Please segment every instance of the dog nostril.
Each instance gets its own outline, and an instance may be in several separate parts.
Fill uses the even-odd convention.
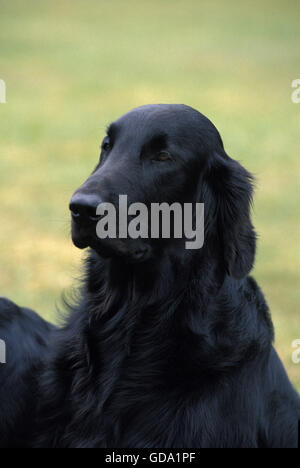
[[[87,220],[91,222],[95,222],[99,221],[101,217],[97,215],[97,209],[102,200],[98,196],[94,195],[79,194],[75,194],[70,204],[70,209],[73,220]]]
[[[80,207],[73,203],[70,203],[69,210],[70,208],[71,216],[75,219],[76,219],[80,217],[81,215]]]
[[[71,209],[71,214],[74,219],[75,217],[75,219],[80,217],[81,216],[80,213],[75,211]]]

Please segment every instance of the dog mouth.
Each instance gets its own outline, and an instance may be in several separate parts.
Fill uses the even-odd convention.
[[[141,239],[132,239],[128,238],[124,239],[114,238],[109,238],[103,239],[98,237],[96,231],[96,223],[99,221],[100,217],[96,216],[91,219],[91,216],[85,223],[79,222],[81,223],[76,222],[78,218],[72,214],[72,240],[74,245],[81,250],[88,248],[92,248],[99,256],[106,258],[120,257],[125,261],[132,264],[144,262],[151,258],[152,250],[152,246]]]
[[[84,249],[90,246],[91,232],[92,224],[89,222],[82,223],[81,220],[80,215],[76,213],[72,212],[71,214],[72,220],[71,227],[72,239],[73,243],[76,247],[80,249]]]

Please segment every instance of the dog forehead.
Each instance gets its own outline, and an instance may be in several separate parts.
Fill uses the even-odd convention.
[[[201,114],[193,109],[183,105],[169,104],[158,104],[154,105],[149,105],[136,108],[122,116],[113,123],[112,126],[119,134],[124,133],[128,133],[132,135],[149,136],[162,133],[171,135],[177,135],[184,132],[185,134],[193,132],[201,123]]]
[[[205,143],[208,147],[212,147],[222,145],[222,140],[217,129],[209,119],[193,108],[183,104],[152,104],[139,107],[132,110],[122,116],[111,125],[114,131],[114,136],[118,139],[128,141],[130,138],[130,143],[139,146],[154,137],[162,134],[172,141],[182,143],[186,145],[190,142],[201,144]]]

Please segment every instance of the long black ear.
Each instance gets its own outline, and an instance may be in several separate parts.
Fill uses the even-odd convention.
[[[256,235],[251,221],[250,214],[253,191],[253,176],[237,162],[228,157],[224,151],[223,154],[214,154],[210,162],[208,176],[208,183],[213,193],[213,197],[215,201],[215,220],[217,224],[218,236],[221,240],[224,254],[224,263],[228,274],[238,279],[245,277],[250,271],[254,265],[256,246]]]

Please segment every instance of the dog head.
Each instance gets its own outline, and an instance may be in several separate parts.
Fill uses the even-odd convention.
[[[156,238],[139,236],[134,238],[123,236],[119,224],[112,236],[98,238],[97,226],[103,217],[104,212],[98,206],[115,207],[116,220],[120,214],[120,196],[126,197],[128,205],[142,204],[150,211],[153,204],[190,204],[203,203],[205,208],[205,230],[204,247],[208,244],[217,243],[220,266],[229,274],[237,278],[245,276],[253,267],[255,252],[255,235],[250,218],[250,208],[252,196],[252,177],[241,165],[226,154],[220,135],[214,125],[203,115],[190,107],[182,105],[150,105],[134,109],[110,125],[101,147],[100,161],[92,174],[87,180],[74,194],[70,204],[72,216],[72,233],[74,244],[80,248],[92,247],[100,256],[120,256],[129,262],[144,262],[170,249],[184,249],[184,243],[175,237],[171,228],[169,239],[163,238],[161,231]],[[125,221],[129,223],[134,210]]]

